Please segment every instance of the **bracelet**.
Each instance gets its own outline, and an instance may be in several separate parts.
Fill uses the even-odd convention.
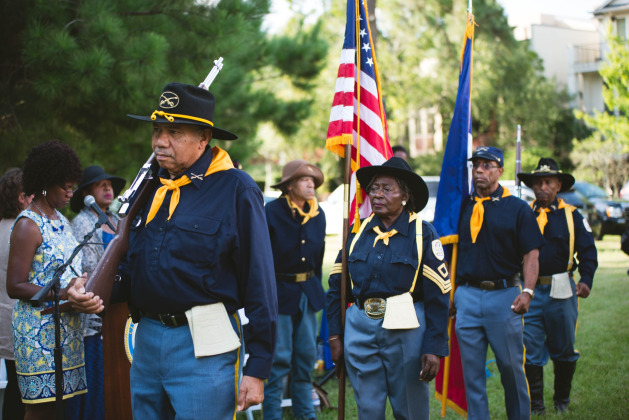
[[[328,339],[328,343],[333,340],[335,340],[339,338],[338,336],[334,336],[336,337],[331,337]]]

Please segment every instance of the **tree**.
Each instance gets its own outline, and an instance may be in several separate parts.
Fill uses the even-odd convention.
[[[607,33],[608,44],[609,50],[605,57],[606,61],[602,66],[599,72],[603,80],[603,97],[606,107],[606,112],[594,111],[594,115],[588,115],[580,111],[576,111],[575,115],[583,120],[587,125],[595,130],[590,137],[582,141],[574,141],[574,150],[571,156],[577,162],[579,171],[592,180],[604,185],[608,191],[612,191],[613,195],[618,196],[620,190],[629,177],[629,94],[629,51],[626,41],[614,35],[610,24]]]
[[[2,90],[0,131],[3,141],[0,166],[19,165],[32,145],[51,138],[58,138],[71,144],[78,152],[84,164],[98,163],[130,179],[150,153],[149,127],[126,117],[127,113],[149,115],[164,85],[173,80],[197,85],[205,78],[215,58],[224,57],[225,66],[211,88],[217,99],[215,123],[239,134],[240,141],[222,144],[242,161],[252,154],[257,146],[253,139],[260,122],[272,122],[279,132],[291,134],[298,128],[299,119],[307,116],[312,103],[309,98],[282,98],[275,94],[272,83],[258,83],[263,78],[282,79],[298,90],[308,89],[311,80],[321,68],[327,45],[319,37],[317,29],[298,28],[300,33],[270,38],[261,29],[262,20],[269,8],[269,0],[229,0],[202,3],[194,0],[157,1],[125,0],[68,2],[56,0],[32,0],[19,3],[4,2],[1,20],[4,43],[1,51],[0,86]]]

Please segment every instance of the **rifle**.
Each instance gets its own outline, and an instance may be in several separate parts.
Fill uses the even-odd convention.
[[[518,123],[517,128],[516,153],[516,159],[515,178],[515,182],[517,193],[518,198],[521,198],[521,190],[522,192],[521,182],[517,174],[521,172],[521,127]]]
[[[108,245],[85,286],[86,292],[91,292],[103,299],[103,304],[106,310],[108,306],[113,286],[121,259],[125,256],[129,248],[129,236],[131,224],[144,207],[159,183],[158,178],[152,174],[157,174],[158,166],[153,152],[140,170],[134,181],[127,191],[117,199],[123,203],[119,211],[120,221],[114,237]],[[223,66],[223,58],[219,56],[219,59],[214,61],[214,66],[206,78],[199,86],[207,90],[214,79]],[[62,311],[71,310],[71,304],[67,302],[60,306]]]

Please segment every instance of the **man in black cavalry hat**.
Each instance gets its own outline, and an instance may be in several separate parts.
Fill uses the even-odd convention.
[[[526,361],[525,368],[530,390],[532,412],[539,415],[545,412],[543,397],[543,368],[549,357],[553,360],[555,376],[554,391],[554,406],[559,411],[565,411],[568,406],[572,380],[579,354],[574,348],[578,310],[577,297],[585,298],[589,296],[597,263],[597,252],[589,225],[576,208],[557,198],[557,193],[569,190],[575,181],[574,176],[562,172],[552,158],[541,158],[536,168],[530,173],[519,173],[518,178],[534,191],[536,199],[531,206],[538,215],[537,221],[546,241],[539,254],[539,276],[535,289],[535,299],[531,302],[528,313],[524,315],[524,341],[526,349]],[[575,253],[578,257],[579,283],[575,285],[573,273],[577,268]]]
[[[213,121],[215,98],[208,90],[181,83],[170,83],[164,88],[155,111],[149,116],[128,116],[153,123],[152,148],[159,166],[160,187],[154,191],[152,199],[131,226],[128,255],[120,268],[122,289],[128,288],[128,301],[142,315],[136,330],[131,379],[132,417],[140,419],[162,419],[235,418],[235,412],[261,402],[263,398],[263,383],[270,373],[276,337],[277,302],[273,259],[261,192],[249,175],[235,168],[228,154],[218,147],[209,147],[210,139],[236,140],[236,135],[216,126]],[[240,382],[243,359],[240,322],[237,311],[244,308],[251,327],[245,344],[249,356]]]

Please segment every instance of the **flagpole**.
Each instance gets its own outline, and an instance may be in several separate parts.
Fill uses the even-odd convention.
[[[347,302],[347,275],[348,271],[347,262],[347,241],[349,234],[350,191],[351,171],[351,144],[345,144],[344,179],[343,212],[342,253],[342,263],[340,301],[341,306],[340,310],[342,335],[344,337]],[[344,420],[345,408],[345,381],[346,375],[344,362],[336,366],[338,381],[338,408],[337,415],[339,420]]]
[[[450,360],[451,362],[450,356],[446,356],[444,363],[444,372],[441,403],[441,416],[443,419],[446,415],[446,406],[449,384]],[[450,278],[452,286],[450,293],[450,307],[452,305],[456,284],[456,270],[458,255],[458,243],[454,243],[452,249],[452,253],[450,267]],[[449,317],[448,320],[448,354],[450,354],[451,350],[453,323],[453,317]]]

